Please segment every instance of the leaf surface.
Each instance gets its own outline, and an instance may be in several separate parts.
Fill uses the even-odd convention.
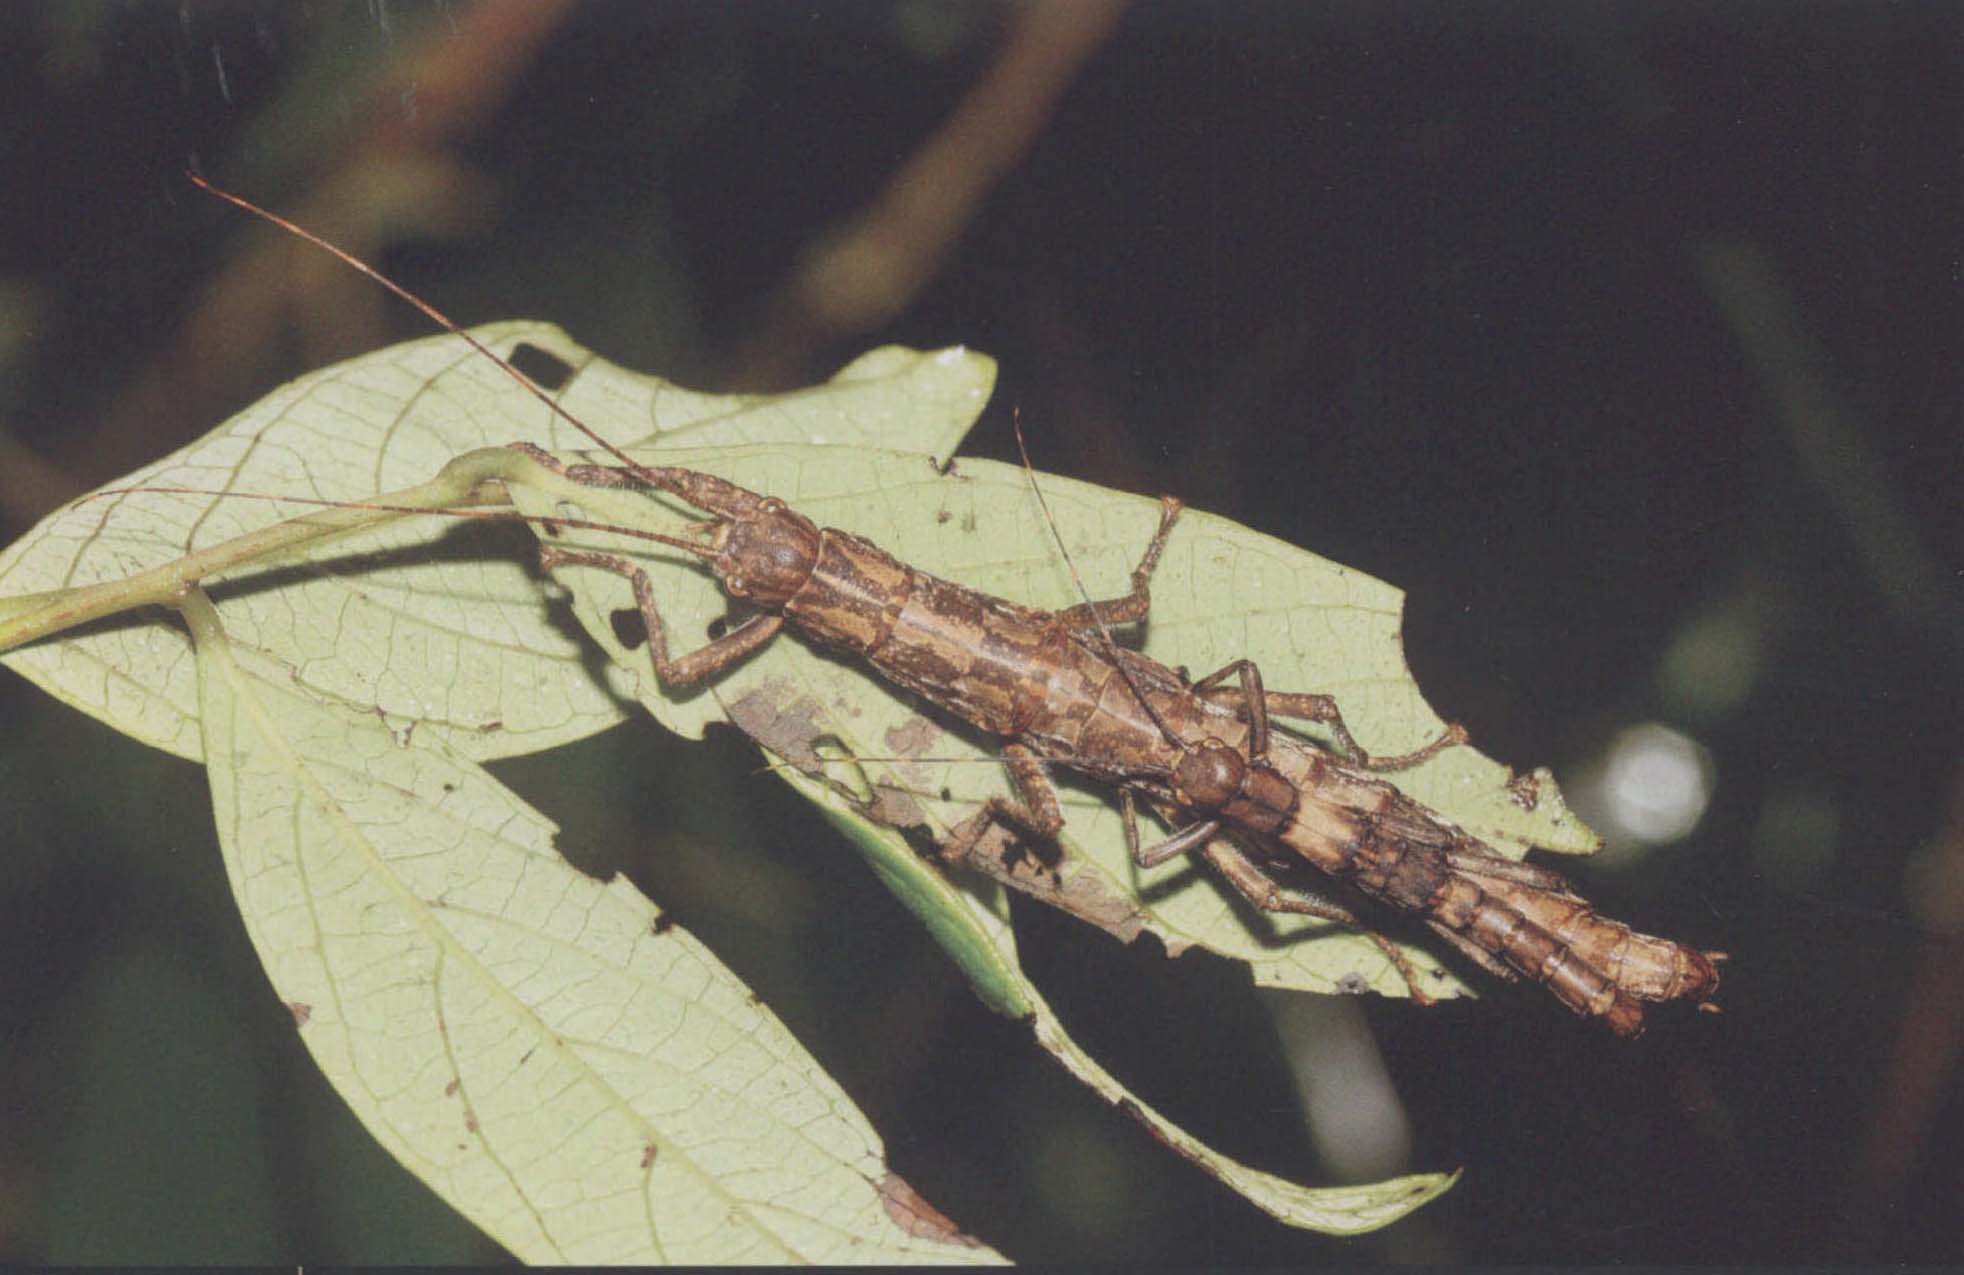
[[[317,548],[302,560],[238,573],[214,593],[235,644],[253,646],[287,663],[298,681],[320,694],[439,735],[467,756],[486,760],[536,751],[584,737],[621,719],[617,690],[591,676],[589,649],[550,611],[522,537],[435,517],[407,519]],[[563,449],[585,441],[459,339],[442,336],[384,349],[295,380],[187,447],[112,484],[208,489],[249,498],[134,493],[76,502],[56,512],[0,555],[0,594],[40,593],[123,578],[308,510],[251,496],[358,501],[426,481],[459,452],[521,440]],[[653,447],[798,442],[898,446],[947,455],[983,406],[994,380],[993,361],[963,349],[924,353],[890,347],[862,356],[825,385],[777,396],[710,396],[607,364],[546,324],[509,321],[473,331],[501,356],[527,345],[575,370],[560,400],[606,438]],[[51,694],[129,735],[190,760],[201,759],[194,668],[187,640],[175,626],[132,615],[73,636],[0,656]]]
[[[205,751],[228,876],[260,959],[324,1075],[389,1152],[524,1261],[562,1263],[978,1262],[1000,1259],[950,1226],[885,1166],[880,1141],[847,1097],[731,973],[620,876],[603,885],[569,867],[552,845],[553,826],[432,736],[407,746],[371,715],[321,700],[256,651],[230,645],[218,614],[196,595],[186,604],[197,639]]]

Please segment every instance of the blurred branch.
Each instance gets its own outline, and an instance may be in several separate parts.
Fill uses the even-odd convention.
[[[1941,1107],[1951,1099],[1949,1082],[1964,1046],[1964,768],[1956,776],[1948,818],[1934,843],[1912,861],[1912,877],[1906,890],[1919,919],[1931,929],[1907,986],[1901,1023],[1873,1102],[1873,1112],[1850,1174],[1851,1217],[1886,1226],[1903,1202],[1903,1193],[1938,1120]]]
[[[12,539],[12,533],[33,523],[47,510],[81,493],[84,488],[68,471],[48,461],[18,439],[6,423],[0,421],[0,540]],[[31,287],[11,279],[0,282],[0,384],[8,387],[9,412],[13,410],[11,387],[19,365],[33,344],[31,335],[43,320],[44,305]]]
[[[996,60],[950,117],[853,222],[812,246],[800,270],[767,305],[755,335],[740,345],[717,380],[730,388],[773,389],[804,383],[810,364],[826,344],[857,337],[889,321],[929,281],[998,178],[1020,160],[1048,120],[1058,98],[1079,67],[1100,46],[1124,7],[1124,0],[1076,0],[1068,4],[1029,0],[1017,5]]]
[[[306,153],[331,155],[304,195],[281,201],[286,213],[360,256],[375,257],[387,243],[407,233],[453,235],[475,223],[494,193],[473,170],[441,153],[443,145],[478,128],[507,97],[519,74],[570,9],[569,0],[494,0],[427,23],[364,88],[361,103],[343,115],[317,109],[322,85],[304,73],[267,114],[303,115],[317,128],[321,119],[347,118],[344,138],[316,137]],[[104,473],[122,473],[166,444],[199,432],[249,388],[281,341],[297,329],[311,361],[321,362],[378,344],[384,338],[384,294],[322,256],[269,231],[235,254],[183,323],[169,349],[141,372],[104,416],[91,441],[92,468]],[[275,137],[263,137],[228,180],[252,189],[262,184],[258,172],[287,163],[292,149]]]
[[[1707,286],[1776,407],[1804,471],[1812,478],[1849,534],[1875,586],[1893,609],[1927,633],[1954,644],[1964,636],[1964,605],[1948,572],[1920,541],[1889,485],[1883,464],[1837,402],[1828,381],[1829,356],[1805,329],[1797,304],[1770,258],[1754,245],[1715,241],[1697,249],[1697,260]]]
[[[64,469],[48,462],[14,438],[11,433],[0,428],[0,523],[24,528],[37,520],[50,509],[82,493],[84,487]]]

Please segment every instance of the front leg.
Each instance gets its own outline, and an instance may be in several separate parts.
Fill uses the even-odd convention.
[[[715,516],[712,521],[744,518],[758,513],[770,499],[711,474],[670,466],[616,466],[566,462],[534,444],[517,441],[506,446],[546,471],[577,485],[612,490],[650,490],[666,493]]]
[[[1143,847],[1139,831],[1136,800],[1130,788],[1121,788],[1119,792],[1124,833],[1129,854],[1135,865],[1141,869],[1149,869],[1189,852],[1213,839],[1220,833],[1222,825],[1218,820],[1200,820],[1185,825],[1151,847]]]
[[[737,664],[767,643],[783,627],[783,617],[773,613],[761,613],[750,617],[724,635],[695,650],[671,660],[665,630],[656,605],[651,580],[644,569],[623,557],[543,545],[539,552],[540,565],[548,572],[565,565],[583,566],[620,575],[631,583],[646,632],[650,659],[657,682],[671,691],[692,686]]]

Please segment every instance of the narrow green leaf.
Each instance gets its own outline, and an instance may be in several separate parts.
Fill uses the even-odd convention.
[[[795,772],[786,773],[787,781],[855,842],[881,880],[910,909],[955,961],[986,1006],[1006,1017],[1021,1019],[1036,1013],[1033,988],[1021,969],[1002,891],[979,879],[958,886],[949,873],[925,861],[894,830],[867,818],[862,807],[827,786]]]
[[[620,719],[619,697],[589,675],[587,648],[555,622],[521,540],[486,540],[484,531],[441,518],[416,518],[314,548],[303,561],[235,573],[214,593],[233,639],[285,661],[315,693],[416,726],[478,760],[517,755],[584,737]],[[563,449],[586,441],[460,340],[444,335],[385,349],[309,375],[283,387],[193,444],[111,485],[199,488],[255,496],[359,501],[426,481],[459,452],[521,440]],[[474,330],[500,355],[528,345],[576,369],[561,399],[606,438],[654,447],[799,442],[897,446],[947,455],[979,412],[993,383],[994,362],[969,351],[875,350],[818,387],[778,396],[709,396],[609,365],[546,324],[513,321]],[[309,510],[261,499],[159,494],[128,494],[77,502],[50,516],[0,556],[0,594],[38,593],[118,580]],[[56,697],[147,743],[196,761],[200,757],[194,664],[180,630],[135,616],[0,657]],[[25,608],[0,602],[0,620]]]
[[[1460,1176],[1458,1172],[1407,1175],[1369,1184],[1321,1188],[1309,1187],[1251,1167],[1220,1154],[1132,1096],[1129,1091],[1078,1047],[1046,1007],[1036,1018],[1037,1040],[1083,1082],[1139,1121],[1164,1144],[1219,1180],[1272,1216],[1289,1225],[1331,1234],[1347,1235],[1367,1232],[1387,1226],[1450,1189]]]
[[[552,846],[553,827],[473,765],[427,737],[406,744],[372,716],[318,699],[257,651],[230,644],[217,611],[195,593],[185,603],[195,636],[205,750],[228,875],[260,959],[322,1071],[379,1142],[448,1201],[525,1261],[564,1263],[978,1262],[1000,1259],[957,1232],[886,1168],[879,1139],[850,1101],[734,976],[619,876],[604,885],[571,869]]]

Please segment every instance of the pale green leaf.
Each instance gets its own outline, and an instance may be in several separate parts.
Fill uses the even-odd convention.
[[[589,672],[590,651],[552,616],[521,540],[493,543],[453,520],[419,517],[315,548],[305,561],[238,572],[215,595],[234,640],[276,655],[313,692],[440,736],[479,760],[521,754],[584,737],[620,719],[621,702]],[[562,449],[585,441],[457,337],[442,336],[385,349],[309,375],[283,387],[193,444],[111,485],[204,488],[249,496],[362,500],[425,481],[461,451],[522,440]],[[779,396],[709,396],[606,364],[549,325],[514,321],[474,330],[501,355],[528,344],[577,369],[561,400],[607,439],[650,446],[831,442],[949,453],[988,399],[994,362],[970,351],[875,350],[823,385]],[[71,504],[0,554],[0,594],[40,593],[120,579],[308,510],[305,505],[193,495],[127,494]],[[200,759],[193,663],[179,628],[134,615],[82,635],[9,653],[0,658],[60,699],[143,741],[192,760]]]
[[[552,845],[553,826],[432,736],[406,744],[370,715],[319,699],[252,647],[232,649],[216,612],[196,594],[186,602],[197,643],[205,749],[226,867],[254,946],[320,1069],[381,1144],[465,1215],[525,1261],[563,1263],[981,1262],[997,1255],[958,1234],[885,1166],[879,1139],[845,1095],[735,977],[620,876],[605,885],[570,868]]]
[[[1380,581],[1219,518],[1191,510],[1182,517],[1155,576],[1145,652],[1197,676],[1244,655],[1259,662],[1269,689],[1333,693],[1364,747],[1386,755],[1414,750],[1444,729],[1405,669],[1398,634],[1403,596]],[[644,649],[623,647],[610,618],[635,606],[626,582],[610,573],[570,567],[560,572],[590,633],[637,682],[643,703],[669,727],[696,736],[708,721],[732,720],[781,757],[808,766],[828,750],[858,762],[830,761],[825,773],[876,824],[923,827],[939,841],[990,795],[1009,791],[995,759],[999,746],[921,707],[849,661],[819,656],[797,640],[780,640],[700,690],[672,696],[655,688]],[[790,503],[819,522],[863,534],[914,565],[1018,602],[1054,609],[1080,600],[1021,470],[969,459],[945,476],[918,456],[845,448],[772,447],[664,453],[663,461],[714,472]],[[1132,866],[1110,792],[1073,784],[1063,789],[1068,857],[1051,899],[1126,937],[1150,929],[1175,953],[1195,944],[1250,963],[1262,984],[1313,991],[1406,991],[1403,980],[1374,942],[1315,919],[1254,914],[1223,882],[1183,860],[1143,873]],[[1529,844],[1570,851],[1593,849],[1593,835],[1566,811],[1551,779],[1542,775],[1530,810],[1525,785],[1473,749],[1461,746],[1388,779],[1515,857]],[[1066,545],[1094,596],[1117,595],[1157,523],[1156,501],[1041,475]],[[649,565],[675,654],[698,646],[730,607],[711,576],[688,560],[637,553],[631,542],[580,532],[556,541],[637,556]],[[575,511],[603,521],[676,531],[694,515],[639,493],[579,488],[540,473],[537,496],[518,494],[535,511]],[[1410,951],[1435,996],[1464,988],[1429,952]]]

